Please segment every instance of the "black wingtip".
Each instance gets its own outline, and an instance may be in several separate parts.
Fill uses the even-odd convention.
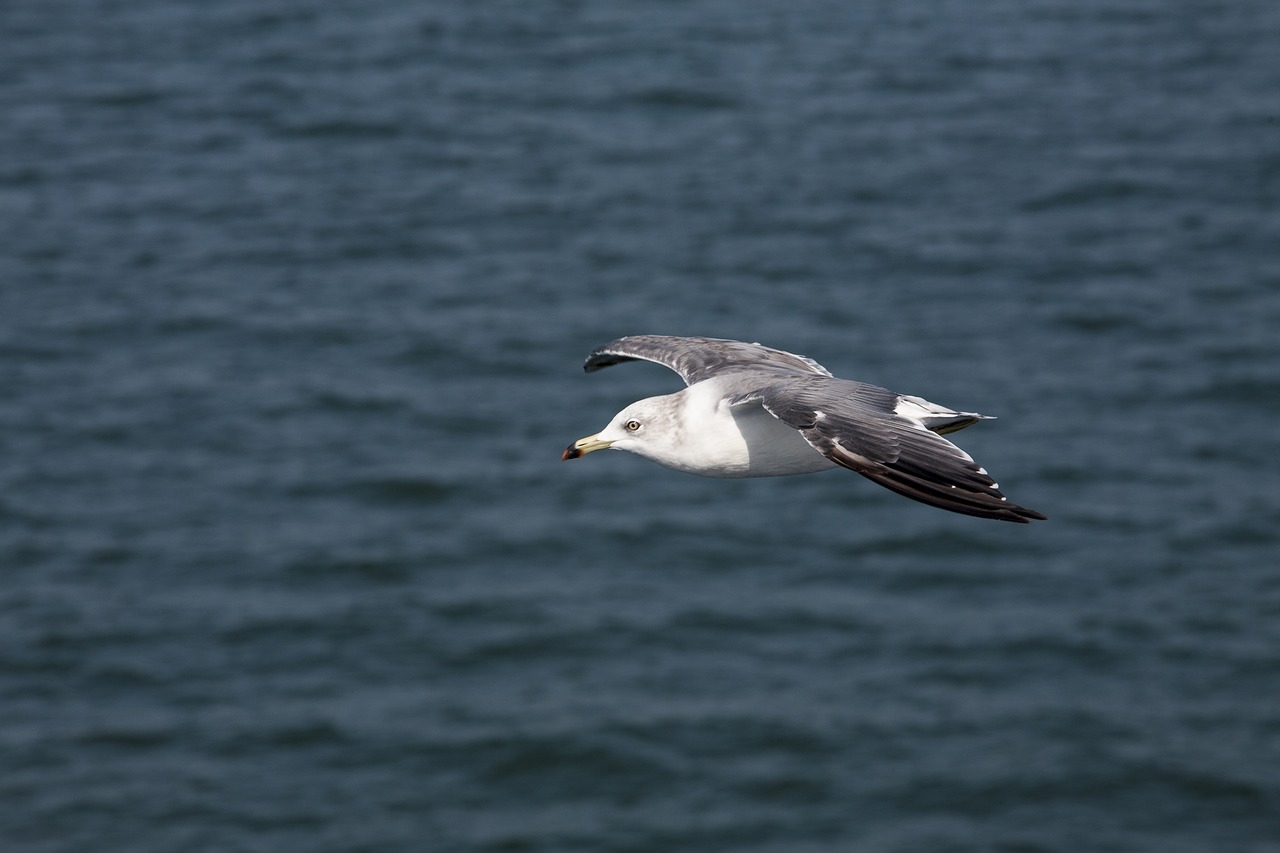
[[[1035,521],[1048,520],[1046,516],[1034,510],[1012,503],[996,490],[977,492],[932,482],[892,468],[884,467],[875,470],[855,470],[877,483],[905,497],[945,510],[969,516],[1025,524]]]
[[[585,360],[583,366],[584,372],[591,373],[623,362],[636,360],[634,357],[616,354],[607,349],[612,344],[607,344],[592,351]]]

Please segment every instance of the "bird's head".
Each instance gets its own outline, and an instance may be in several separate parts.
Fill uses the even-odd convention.
[[[567,447],[562,456],[563,460],[574,459],[598,450],[613,449],[628,451],[644,457],[656,459],[662,457],[678,439],[672,408],[671,395],[644,399],[631,404],[614,416],[606,427],[596,434],[578,440]]]

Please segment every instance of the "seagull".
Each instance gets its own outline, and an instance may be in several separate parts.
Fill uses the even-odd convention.
[[[567,461],[604,449],[625,450],[681,472],[720,478],[761,477],[811,473],[843,466],[897,493],[932,506],[966,515],[1019,523],[1047,519],[1041,513],[1009,502],[990,475],[965,452],[943,436],[991,417],[971,412],[962,412],[870,384],[838,378],[812,359],[758,344],[717,338],[641,335],[618,338],[591,351],[583,366],[588,373],[627,361],[642,360],[662,364],[680,375],[687,387],[675,393],[638,400],[621,410],[602,431],[574,442],[561,455]]]

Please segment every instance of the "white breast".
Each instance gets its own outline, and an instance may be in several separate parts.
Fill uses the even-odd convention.
[[[688,453],[678,460],[663,461],[668,466],[705,476],[733,478],[775,476],[817,472],[837,466],[807,443],[799,432],[777,420],[756,402],[729,408],[714,382],[705,382],[685,389],[684,421],[685,425],[684,439]]]

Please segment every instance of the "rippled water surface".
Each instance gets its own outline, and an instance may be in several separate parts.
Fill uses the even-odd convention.
[[[4,850],[619,851],[1268,851],[1280,849],[1280,505],[1275,447],[1280,390],[1280,7],[1271,2],[659,3],[177,2],[13,3],[0,12],[0,222],[0,845]],[[700,480],[618,453],[562,464],[559,451],[637,397],[677,390],[677,376],[650,364],[583,376],[580,361],[593,346],[625,333],[702,334],[759,341],[812,356],[837,373],[1000,417],[956,436],[1014,499],[1051,517],[1031,527],[963,518],[904,500],[849,472],[753,481]]]

